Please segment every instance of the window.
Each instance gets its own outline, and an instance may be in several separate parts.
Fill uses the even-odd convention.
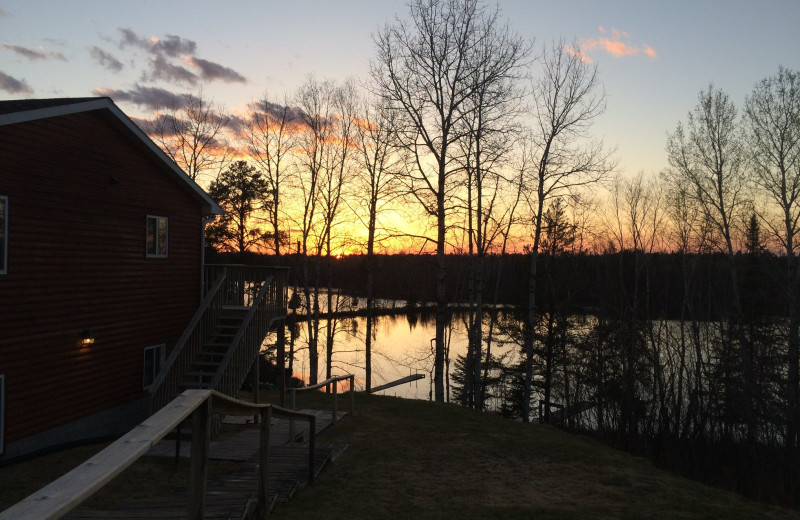
[[[5,406],[4,379],[4,375],[0,373],[0,455],[4,454],[4,426]]]
[[[7,232],[8,228],[8,199],[4,196],[0,196],[0,274],[7,274],[7,262],[8,236]]]
[[[161,344],[144,348],[143,377],[143,386],[146,390],[153,384],[165,360],[165,344]]]
[[[165,217],[147,215],[146,251],[147,257],[167,257],[168,247],[168,219]]]

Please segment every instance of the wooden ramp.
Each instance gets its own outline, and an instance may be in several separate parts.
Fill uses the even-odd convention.
[[[235,470],[223,475],[208,477],[205,519],[234,519],[249,518],[255,507],[258,491],[258,448],[259,426],[239,418],[224,421],[219,440],[211,442],[209,458],[213,460],[226,461],[239,464]],[[308,484],[308,424],[298,421],[293,425],[294,435],[290,437],[291,422],[281,419],[273,419],[270,430],[269,502],[273,507],[275,503],[288,501],[297,489]],[[95,510],[80,508],[64,517],[73,520],[106,518],[155,519],[172,519],[185,518],[189,492],[182,486],[172,491],[164,498],[131,500],[120,504],[112,510]],[[325,445],[317,443],[315,451],[314,474],[318,475],[325,465],[344,451],[347,446]],[[176,440],[163,440],[151,449],[148,455],[175,457]],[[302,410],[317,416],[315,432],[319,433],[331,425],[331,411]],[[188,457],[190,452],[189,441],[181,441],[180,457]],[[343,418],[347,412],[338,412],[337,418]]]

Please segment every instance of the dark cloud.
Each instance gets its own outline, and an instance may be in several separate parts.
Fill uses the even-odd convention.
[[[123,64],[112,55],[96,46],[95,46],[90,49],[90,53],[93,59],[99,64],[106,69],[115,72],[119,72],[124,68]]]
[[[167,55],[174,57],[195,54],[197,45],[195,41],[182,38],[180,36],[167,34],[164,39],[160,39],[153,44],[153,49],[158,52],[162,52]]]
[[[1,8],[0,9],[0,17],[4,17],[9,16],[9,13],[5,11]]]
[[[239,82],[244,83],[248,80],[231,68],[206,60],[194,56],[197,50],[197,45],[195,41],[176,35],[168,34],[163,38],[142,38],[129,28],[119,28],[121,35],[119,43],[120,48],[133,47],[144,49],[153,56],[148,72],[143,77],[147,80],[158,80],[196,85],[200,79],[210,81]],[[174,64],[171,59],[182,58],[185,63],[191,67],[198,69],[198,73],[193,72],[180,65]]]
[[[11,94],[33,94],[33,91],[29,85],[24,80],[19,80],[8,75],[1,71],[0,72],[0,90],[5,91]]]
[[[187,95],[173,93],[164,89],[137,85],[131,90],[105,89],[94,89],[93,94],[100,96],[107,96],[112,98],[116,102],[127,102],[131,103],[154,110],[167,107],[183,106]]]
[[[139,47],[157,55],[166,55],[172,57],[178,57],[185,54],[192,54],[196,52],[197,45],[195,41],[183,38],[179,36],[167,34],[162,40],[156,37],[148,38],[140,38],[133,30],[126,28],[119,28],[119,31],[123,34],[119,44],[121,48],[129,46]]]
[[[229,115],[229,120],[227,126],[233,133],[238,134],[244,129],[248,127],[248,122],[243,118],[234,114]]]
[[[183,60],[193,67],[200,69],[202,78],[211,81],[218,80],[226,82],[237,82],[246,83],[247,79],[232,69],[204,59],[193,57],[187,57]]]
[[[3,43],[3,47],[31,61],[41,60],[51,58],[66,61],[65,56],[59,52],[46,52],[40,48],[38,49],[33,49],[18,45],[15,44]]]
[[[155,80],[162,80],[170,82],[175,82],[186,83],[190,85],[195,85],[198,80],[197,75],[182,67],[168,63],[162,55],[157,55],[151,60],[150,67],[150,72],[145,75],[146,79]]]
[[[301,122],[305,120],[303,110],[298,107],[291,107],[263,100],[256,103],[255,106],[259,113],[265,113],[272,118],[279,120],[284,119],[288,122]],[[257,117],[255,113],[252,117]]]
[[[122,34],[122,38],[119,44],[120,48],[123,48],[127,46],[142,46],[146,44],[146,40],[140,40],[136,34],[131,29],[123,28],[119,28],[119,30]]]
[[[154,134],[158,134],[167,137],[175,136],[177,131],[181,126],[181,122],[172,115],[160,113],[151,119],[144,119],[140,118],[132,119],[136,125],[146,133],[151,135]]]

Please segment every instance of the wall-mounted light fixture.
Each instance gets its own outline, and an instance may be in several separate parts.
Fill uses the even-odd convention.
[[[94,336],[91,334],[90,330],[86,329],[81,332],[81,342],[80,340],[81,346],[85,347],[94,344],[95,340]]]

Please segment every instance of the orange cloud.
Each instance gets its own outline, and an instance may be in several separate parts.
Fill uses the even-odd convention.
[[[578,57],[584,63],[591,63],[594,61],[586,55],[583,51],[579,49],[575,49],[569,45],[565,46],[567,52],[572,55]]]
[[[579,49],[567,48],[568,52],[581,56],[582,61],[589,63],[593,61],[585,54],[597,50],[602,50],[615,57],[632,56],[642,53],[653,59],[657,58],[657,53],[653,48],[647,45],[638,46],[632,45],[629,41],[629,33],[612,28],[610,38],[603,36],[596,38],[590,38],[581,40]],[[607,31],[603,26],[599,26],[599,32],[606,35]]]

